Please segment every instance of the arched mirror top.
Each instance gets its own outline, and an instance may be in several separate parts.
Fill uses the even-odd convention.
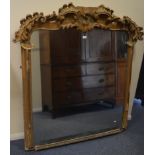
[[[113,14],[113,10],[112,10],[108,8],[103,5],[101,5],[98,7],[85,7],[75,6],[71,3],[67,4],[69,5],[63,5],[63,7],[59,9],[58,14],[54,12],[51,14],[45,16],[43,13],[39,13],[37,12],[32,15],[27,15],[26,18],[22,19],[20,22],[20,26],[19,30],[15,33],[15,37],[14,41],[26,44],[24,43],[29,43],[32,32],[39,29],[56,30],[60,29],[64,29],[75,28],[83,32],[86,32],[96,28],[114,30],[124,30],[128,32],[129,36],[129,40],[130,44],[133,44],[137,42],[137,40],[142,40],[143,38],[143,28],[138,26],[137,25],[134,21],[132,21],[129,17],[125,16],[122,18],[118,17]]]

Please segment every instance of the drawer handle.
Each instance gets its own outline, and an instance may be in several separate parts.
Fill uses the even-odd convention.
[[[71,96],[67,96],[68,99],[71,99]]]
[[[67,86],[71,86],[73,84],[71,82],[67,82],[66,84]]]
[[[97,70],[102,71],[104,70],[104,67],[102,67]]]
[[[103,95],[105,93],[101,92],[99,93],[97,94],[99,95]]]
[[[66,73],[70,73],[70,70],[65,70]]]
[[[104,81],[104,79],[100,79],[99,82],[99,83],[103,83]]]
[[[99,96],[104,95],[104,92],[100,92],[102,93],[98,93]]]

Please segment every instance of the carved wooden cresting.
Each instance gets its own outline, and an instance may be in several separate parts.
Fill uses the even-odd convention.
[[[27,15],[26,18],[22,19],[20,22],[21,25],[19,30],[15,33],[15,37],[14,41],[16,42],[19,41],[23,43],[23,42],[27,42],[30,40],[30,36],[33,31],[39,28],[40,29],[49,29],[47,28],[54,29],[61,29],[76,28],[81,31],[84,32],[88,31],[92,29],[97,28],[115,30],[124,30],[128,31],[129,37],[129,41],[133,43],[134,43],[138,40],[142,40],[143,38],[143,28],[136,25],[136,23],[129,18],[130,17],[124,16],[122,19],[114,15],[112,10],[108,8],[103,5],[101,5],[98,7],[83,7],[75,6],[71,3],[67,5],[63,5],[63,7],[59,9],[59,11],[57,15],[54,11],[53,13],[46,16],[45,17],[43,13],[37,13],[37,12],[32,15]]]

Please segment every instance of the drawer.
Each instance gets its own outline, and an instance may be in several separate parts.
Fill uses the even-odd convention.
[[[114,74],[109,74],[105,75],[91,76],[80,77],[72,78],[57,79],[53,80],[53,82],[54,88],[53,86],[53,91],[64,91],[75,90],[79,90],[87,88],[92,88],[108,86],[116,84],[115,83],[115,78]]]
[[[67,67],[69,66],[63,67],[53,67],[53,76],[54,78],[65,77],[69,77],[82,76],[86,75],[86,72],[85,65],[81,65],[77,66],[73,66],[69,67],[71,66]]]
[[[87,75],[101,74],[114,73],[115,71],[115,64],[113,63],[90,63],[86,65],[86,69]]]
[[[83,98],[84,101],[89,101],[93,100],[91,101],[106,99],[114,99],[115,97],[115,87],[105,87],[103,88],[96,88],[84,89],[84,93]]]
[[[80,92],[61,92],[59,93],[54,93],[53,96],[53,101],[56,106],[66,104],[76,104],[81,102],[82,101],[82,97]]]
[[[113,87],[108,87],[104,88],[98,88],[84,89],[81,91],[65,92],[54,93],[53,98],[54,104],[58,106],[58,105],[69,104],[82,104],[87,103],[93,101],[103,100],[110,99],[114,99],[115,95],[115,88]]]
[[[53,58],[52,63],[53,65],[57,65],[70,64],[70,65],[73,64],[78,64],[84,62],[85,61],[82,57],[84,56],[78,55],[77,55],[73,57],[68,55],[69,56],[64,57],[66,56],[62,57],[55,57]]]

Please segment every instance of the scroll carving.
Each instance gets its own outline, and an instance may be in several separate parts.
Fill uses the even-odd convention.
[[[63,7],[59,9],[59,11],[57,15],[54,11],[53,13],[46,16],[45,17],[43,13],[37,13],[37,12],[32,15],[27,15],[26,18],[22,19],[20,22],[20,26],[19,30],[15,33],[15,37],[14,41],[24,43],[29,42],[30,38],[32,32],[38,29],[49,29],[53,30],[58,29],[64,29],[75,28],[83,32],[85,32],[91,30],[95,28],[105,29],[116,30],[124,30],[128,32],[129,36],[129,41],[133,43],[133,44],[138,40],[142,40],[143,38],[143,28],[138,26],[137,25],[134,21],[132,21],[129,17],[125,16],[122,19],[114,15],[112,10],[108,8],[103,5],[101,5],[98,7],[83,7],[75,6],[71,3],[67,5],[63,5]]]

